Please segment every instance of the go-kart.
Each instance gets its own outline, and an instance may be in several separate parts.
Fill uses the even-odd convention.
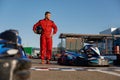
[[[108,66],[113,63],[113,59],[106,57],[101,55],[100,50],[96,47],[95,47],[92,45],[87,45],[83,47],[80,51],[81,52],[69,51],[68,50],[63,52],[62,53],[62,54],[58,60],[58,64],[63,65],[80,65],[83,66],[81,65],[87,66],[85,65],[92,66]]]
[[[29,69],[31,66],[31,61],[27,58],[26,54],[25,54],[23,49],[22,46],[18,46],[17,43],[17,37],[13,32],[9,31],[4,31],[6,32],[0,33],[0,80],[28,80],[29,76],[30,76],[30,72]]]

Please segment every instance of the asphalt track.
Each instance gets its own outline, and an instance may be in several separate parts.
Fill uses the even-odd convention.
[[[43,64],[45,65],[40,64],[40,60],[39,59],[35,59],[30,61],[32,61],[32,66],[30,70],[31,71],[31,75],[30,80],[120,80],[120,67],[116,66],[104,67],[91,67],[83,66],[85,67],[81,66],[65,66],[57,65],[55,61],[50,62],[53,64]]]

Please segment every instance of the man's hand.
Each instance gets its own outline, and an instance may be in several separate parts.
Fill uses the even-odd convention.
[[[56,34],[54,34],[52,32],[51,37],[52,37]]]
[[[37,33],[36,29],[34,32],[35,33]]]

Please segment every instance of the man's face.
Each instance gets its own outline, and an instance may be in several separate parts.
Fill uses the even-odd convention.
[[[46,15],[45,14],[45,18],[50,19],[51,18],[51,14],[50,13]]]

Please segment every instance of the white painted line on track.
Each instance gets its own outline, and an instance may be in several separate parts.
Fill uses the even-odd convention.
[[[74,69],[61,69],[61,71],[77,71]]]
[[[89,69],[86,71],[99,71],[99,69]]]
[[[56,67],[48,67],[44,66],[46,67],[40,66],[34,66],[30,69],[32,70],[39,71],[96,71],[100,72],[104,73],[102,72],[109,74],[107,73],[111,74],[116,75],[120,75],[120,74],[117,73],[115,74],[114,70],[115,71],[120,71],[120,68],[116,67],[117,68],[110,68],[112,67],[108,68],[110,67],[106,68],[96,68],[98,67],[94,68],[96,67],[92,68],[90,67],[86,68],[84,67],[76,68],[72,67],[74,68],[68,67],[60,67],[62,68]],[[111,72],[112,72],[113,73],[111,73]]]
[[[106,71],[96,70],[99,72],[108,74],[120,77],[120,74],[110,71]]]
[[[120,70],[116,69],[114,70],[116,71],[120,71]]]
[[[35,71],[49,71],[49,69],[35,69]]]
[[[34,71],[49,71],[49,70],[37,69]]]

